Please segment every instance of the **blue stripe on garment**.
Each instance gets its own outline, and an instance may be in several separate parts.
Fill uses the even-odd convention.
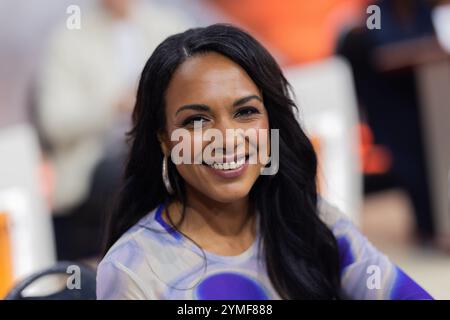
[[[433,300],[433,297],[429,294],[416,283],[398,267],[396,267],[396,276],[395,281],[391,290],[391,294],[390,299],[393,300]]]
[[[351,264],[355,261],[351,248],[351,244],[348,239],[344,236],[341,236],[336,238],[338,246],[339,253],[340,267],[341,276],[345,268]]]
[[[162,217],[162,212],[164,208],[164,206],[162,203],[158,208],[156,213],[155,216],[155,220],[170,234],[177,240],[179,240],[183,237],[182,236],[178,231],[168,224],[166,223]]]

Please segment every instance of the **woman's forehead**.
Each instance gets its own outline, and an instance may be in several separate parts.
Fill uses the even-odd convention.
[[[178,67],[171,80],[168,88],[166,92],[166,101],[168,105],[176,104],[201,103],[207,103],[209,99],[212,102],[218,100],[230,99],[233,100],[242,96],[253,94],[259,95],[259,91],[256,85],[242,67],[226,57],[217,53],[208,53],[191,57]]]

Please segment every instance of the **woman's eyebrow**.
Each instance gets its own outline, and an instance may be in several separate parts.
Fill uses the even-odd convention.
[[[179,108],[176,112],[176,115],[182,111],[185,110],[191,110],[209,112],[211,111],[211,109],[208,105],[202,104],[187,104],[189,105],[184,105]],[[235,107],[246,103],[254,99],[259,101],[262,102],[262,100],[259,96],[255,95],[251,95],[240,98],[233,103],[233,107]]]
[[[237,100],[233,103],[233,107],[235,107],[246,103],[254,99],[260,101],[261,103],[263,102],[261,98],[259,96],[255,95],[251,95],[244,97]]]
[[[192,110],[208,112],[211,110],[209,106],[202,104],[187,104],[189,105],[184,105],[179,108],[176,112],[176,115],[182,111],[185,110]]]

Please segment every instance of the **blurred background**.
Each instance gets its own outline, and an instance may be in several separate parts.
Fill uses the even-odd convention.
[[[186,29],[221,22],[232,23],[248,31],[266,46],[280,63],[293,87],[300,110],[299,120],[312,140],[319,156],[320,193],[351,217],[369,239],[437,299],[450,299],[450,1],[426,0],[282,0],[42,0],[38,1],[0,0],[0,299],[29,277],[62,261],[84,264],[93,268],[101,257],[105,216],[114,203],[126,154],[125,132],[129,129],[136,88],[143,65],[157,45],[168,36]],[[55,292],[55,282],[43,282],[29,289],[29,296]]]

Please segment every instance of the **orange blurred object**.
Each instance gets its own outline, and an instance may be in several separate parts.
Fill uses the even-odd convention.
[[[13,284],[13,271],[11,251],[11,245],[9,233],[9,222],[7,214],[0,212],[0,298],[4,297],[11,288]]]
[[[385,173],[390,169],[392,160],[389,151],[384,147],[380,145],[375,145],[372,132],[369,126],[364,123],[360,123],[358,127],[359,127],[360,139],[360,147],[359,152],[362,163],[362,167],[363,173],[368,174],[381,174]]]
[[[282,54],[286,59],[286,64],[297,64],[325,58],[332,55],[338,35],[345,25],[365,17],[368,0],[285,0],[242,0],[238,1],[222,0],[213,0],[224,12],[242,24],[246,29],[255,34],[268,45]]]

